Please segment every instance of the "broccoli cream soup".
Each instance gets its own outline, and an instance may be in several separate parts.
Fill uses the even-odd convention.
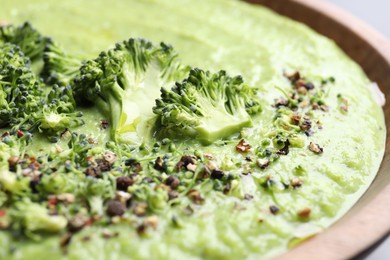
[[[126,0],[106,1],[3,0],[0,9],[1,30],[0,45],[0,259],[207,259],[256,259],[277,255],[327,228],[350,208],[368,188],[378,169],[384,152],[385,134],[384,116],[371,91],[371,83],[360,67],[338,48],[335,43],[299,23],[278,15],[263,7],[232,0]]]

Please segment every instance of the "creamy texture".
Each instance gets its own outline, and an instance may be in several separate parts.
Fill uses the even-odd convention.
[[[283,75],[283,71],[299,70],[305,77],[318,84],[321,79],[334,77],[337,82],[326,86],[325,101],[330,108],[329,112],[314,111],[314,117],[324,126],[310,137],[302,136],[305,148],[291,148],[289,155],[284,156],[264,170],[259,169],[251,174],[241,176],[239,193],[227,196],[213,191],[204,183],[206,202],[189,217],[180,213],[186,202],[175,208],[163,209],[157,230],[141,239],[132,228],[122,225],[108,227],[119,232],[118,238],[105,239],[100,236],[101,228],[91,227],[76,234],[65,256],[59,249],[58,237],[46,238],[38,242],[12,241],[8,233],[0,232],[0,258],[10,257],[10,248],[15,248],[13,257],[21,259],[36,259],[45,256],[75,259],[117,259],[121,258],[150,259],[164,258],[177,259],[257,258],[283,252],[296,241],[316,233],[327,227],[353,205],[373,180],[383,156],[385,136],[384,117],[381,109],[375,102],[368,88],[370,83],[359,66],[352,61],[331,41],[315,33],[305,26],[275,14],[264,8],[236,1],[216,0],[148,0],[114,1],[110,4],[102,0],[88,1],[84,0],[53,1],[41,0],[31,1],[17,0],[1,2],[0,19],[17,24],[28,20],[42,32],[53,37],[67,49],[86,58],[94,58],[100,51],[112,46],[115,42],[131,37],[144,37],[156,42],[162,41],[171,43],[179,53],[183,63],[213,70],[226,69],[231,75],[242,74],[247,83],[261,88],[261,98],[264,103],[262,113],[254,119],[254,128],[248,129],[245,138],[251,145],[256,146],[272,131],[272,118],[275,114],[274,99],[284,95],[275,86],[287,92],[291,89],[290,83]],[[222,148],[215,145],[204,147],[188,140],[188,145],[202,151],[217,154],[221,160],[225,158],[225,170],[241,171],[238,167],[228,165],[227,160],[242,161],[242,155],[234,151],[235,142]],[[282,182],[298,176],[304,184],[299,189],[268,192],[260,187],[261,180],[268,176]],[[94,110],[84,112],[90,119],[82,130],[96,137],[97,122],[102,116]],[[339,110],[338,93],[349,100],[349,111],[345,114]],[[318,156],[306,148],[310,142],[319,143],[324,149],[324,153]],[[302,221],[297,216],[298,211],[307,207],[311,209],[310,221]],[[171,217],[178,215],[182,221],[181,228],[172,228]],[[34,141],[38,148],[49,146],[46,138]],[[277,205],[281,212],[275,216],[268,211],[270,205]],[[253,194],[255,199],[248,201],[241,199],[245,193]],[[108,139],[105,133],[97,133],[100,141]],[[87,234],[91,235],[91,241],[81,242]]]

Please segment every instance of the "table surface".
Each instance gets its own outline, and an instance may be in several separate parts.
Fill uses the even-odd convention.
[[[331,2],[348,11],[358,17],[362,20],[369,24],[390,39],[390,17],[389,13],[390,7],[390,0],[326,0]],[[390,236],[377,248],[367,256],[363,259],[370,260],[383,260],[390,259]]]

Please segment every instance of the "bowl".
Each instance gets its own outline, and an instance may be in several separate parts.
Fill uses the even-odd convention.
[[[367,191],[347,214],[328,229],[278,258],[281,259],[350,259],[368,248],[390,232],[390,141],[389,137],[390,117],[390,101],[384,106],[387,134],[385,154],[380,169],[374,181]],[[305,24],[321,34],[333,39],[346,53],[362,67],[370,79],[378,84],[386,99],[390,100],[390,41],[363,22],[342,10],[322,0],[278,0],[246,0],[248,2],[265,6],[283,15]]]

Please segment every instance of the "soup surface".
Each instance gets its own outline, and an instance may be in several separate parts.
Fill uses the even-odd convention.
[[[85,215],[92,219],[79,231],[69,235],[66,229],[72,218],[65,215],[66,226],[55,234],[37,232],[17,234],[6,229],[0,233],[0,258],[39,259],[43,257],[78,259],[220,259],[256,258],[280,253],[326,228],[339,218],[357,201],[373,180],[381,162],[384,153],[385,129],[383,112],[371,90],[371,83],[360,67],[348,57],[331,41],[303,25],[276,14],[262,7],[231,0],[125,0],[105,1],[69,0],[65,1],[43,0],[3,0],[0,9],[0,19],[17,25],[29,20],[43,35],[49,35],[68,51],[85,59],[93,59],[101,52],[128,38],[146,38],[157,44],[162,41],[174,45],[182,63],[212,71],[226,70],[231,75],[242,75],[246,83],[258,89],[258,98],[262,105],[262,112],[252,118],[254,127],[245,128],[228,138],[206,146],[193,139],[170,140],[169,145],[151,136],[141,126],[135,133],[139,144],[133,144],[121,159],[135,158],[143,170],[137,172],[136,185],[125,192],[133,197],[124,216],[112,218],[105,214],[107,204],[114,199],[116,190],[114,183],[107,194],[86,197],[99,203],[103,211],[92,213],[87,206]],[[96,140],[95,153],[108,150],[109,130],[101,129],[101,122],[105,117],[96,107],[80,108],[84,114],[85,125],[74,130]],[[90,181],[81,170],[74,172],[59,168],[57,172],[66,178],[59,191],[53,190],[51,195],[75,194],[86,187],[79,184]],[[66,147],[67,140],[52,144],[45,135],[33,134],[33,141],[28,153],[44,155],[58,147]],[[108,172],[100,180],[110,183],[120,176],[134,174],[134,165],[127,163],[122,170],[114,169]],[[160,188],[172,174],[181,179],[177,198],[171,199],[165,186]],[[199,177],[211,164],[218,168],[224,177]],[[187,166],[177,171],[177,165],[183,155],[191,155],[195,169]],[[151,90],[150,98],[140,110],[150,115],[156,94]],[[176,170],[156,169],[155,165],[158,158],[163,158]],[[146,190],[143,198],[137,196],[140,188]],[[6,210],[10,207],[0,199],[0,206]],[[72,240],[65,245],[59,246],[70,235]],[[0,221],[6,222],[6,216],[0,216]]]

